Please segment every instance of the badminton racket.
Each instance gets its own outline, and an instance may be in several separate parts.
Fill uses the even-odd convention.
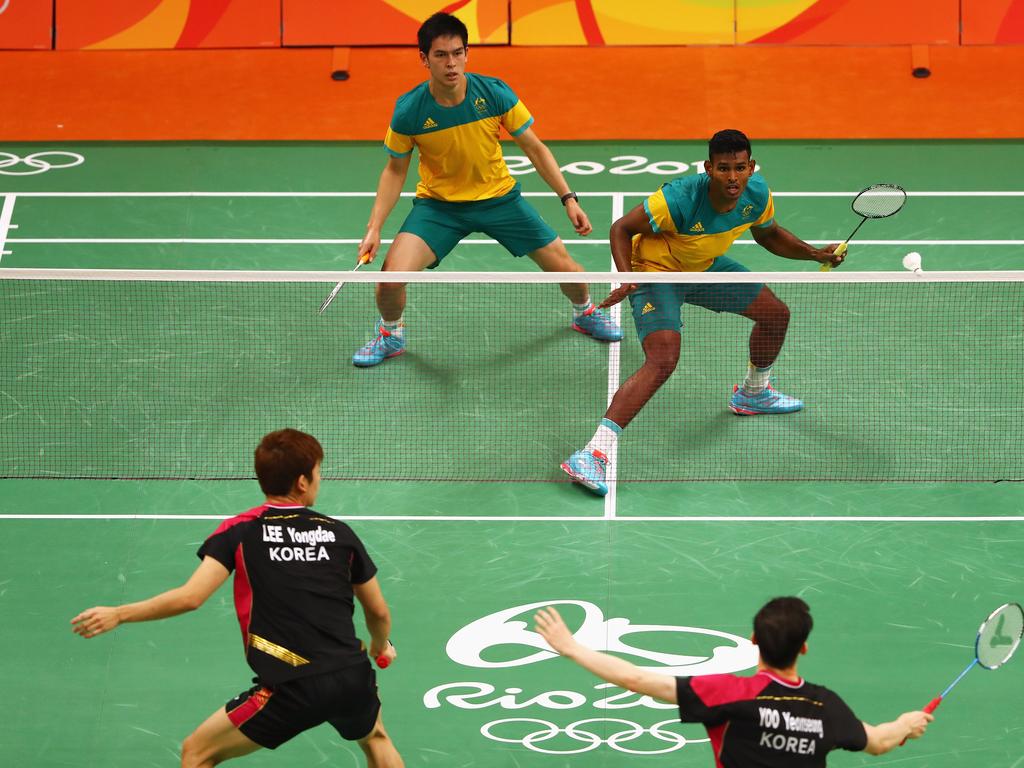
[[[907,194],[903,188],[897,185],[889,184],[875,184],[864,189],[856,195],[851,204],[852,210],[862,218],[848,238],[835,249],[834,255],[841,256],[847,251],[848,244],[867,219],[881,219],[894,215],[900,211],[906,200]],[[828,271],[832,269],[832,265],[828,263],[822,263],[819,271]]]
[[[345,283],[343,279],[337,283],[323,302],[319,310],[318,314],[322,314],[335,298]],[[361,266],[369,261],[369,257],[364,254],[359,260],[355,266],[351,271],[354,272],[360,268]]]
[[[981,624],[976,637],[974,658],[943,692],[927,704],[922,710],[927,713],[933,713],[952,690],[974,667],[979,666],[989,670],[995,670],[1007,662],[1013,655],[1019,645],[1024,634],[1024,611],[1018,603],[1007,603],[994,610]]]

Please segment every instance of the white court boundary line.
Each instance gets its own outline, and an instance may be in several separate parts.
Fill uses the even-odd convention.
[[[358,245],[361,241],[354,238],[12,238],[6,242],[22,245],[105,245],[112,246],[135,245],[173,245],[196,246],[208,245],[229,246],[349,246]],[[1024,240],[857,240],[857,246],[1023,246]],[[607,246],[609,241],[586,239],[562,239],[563,243],[581,246]],[[497,246],[498,240],[462,240],[459,246]],[[804,241],[814,246],[826,246],[837,241],[833,240],[812,240]],[[757,246],[754,240],[737,240],[732,244],[739,246]],[[380,242],[388,246],[395,241],[386,239]]]
[[[1024,522],[1024,516],[892,516],[724,516],[629,516],[625,517],[583,516],[489,516],[454,515],[433,516],[429,515],[369,515],[365,516],[328,516],[341,521],[458,522],[618,522],[624,523],[637,522],[781,522],[785,523],[808,522],[812,523],[869,522],[885,523],[889,522],[910,523]],[[122,520],[218,521],[231,519],[238,515],[111,514],[93,515],[57,514],[0,514],[0,520],[94,520],[99,521]]]
[[[340,276],[350,283],[376,283],[384,279],[409,283],[484,284],[551,284],[569,282],[612,283],[621,281],[622,272],[522,272],[436,271],[402,272],[315,270],[304,271],[288,270],[234,270],[31,268],[14,267],[0,270],[0,280],[47,280],[248,283],[299,283],[336,282]],[[648,284],[673,283],[812,283],[993,282],[1024,282],[1024,270],[942,271],[834,271],[826,274],[815,272],[726,272],[708,273],[652,272],[630,273],[632,282]]]
[[[13,194],[23,197],[46,198],[168,198],[189,197],[212,198],[228,197],[277,198],[374,198],[377,192],[275,191],[68,191],[6,192],[0,191],[0,195]],[[1002,191],[998,190],[980,191],[950,191],[908,191],[908,197],[1024,197],[1024,191]],[[773,191],[773,197],[811,198],[853,198],[862,190],[840,191]],[[618,191],[578,192],[579,197],[612,197],[616,196],[647,197],[652,193],[649,189],[640,191]],[[555,197],[553,192],[524,192],[520,193],[525,197]],[[415,198],[415,192],[402,192],[401,198]]]
[[[197,245],[353,245],[361,243],[360,239],[350,238],[190,238],[168,237],[164,238],[11,238],[6,242],[14,244],[56,244],[157,245],[164,244]],[[858,246],[1023,246],[1024,240],[983,240],[925,239],[873,240],[856,240]],[[609,239],[580,238],[576,239],[563,239],[563,243],[577,245],[609,245]],[[458,245],[497,245],[498,241],[491,239],[465,239]],[[811,239],[805,241],[813,245],[829,245],[836,239]],[[747,246],[758,245],[753,239],[737,239],[733,245]],[[391,244],[394,239],[382,239],[382,244]]]

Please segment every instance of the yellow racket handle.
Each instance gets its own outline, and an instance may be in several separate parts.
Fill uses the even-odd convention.
[[[847,250],[848,245],[848,241],[839,245],[834,251],[834,255],[843,255]],[[820,271],[825,272],[832,270],[832,265],[828,263],[822,263],[820,267]]]

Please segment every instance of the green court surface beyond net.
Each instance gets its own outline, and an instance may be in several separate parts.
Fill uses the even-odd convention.
[[[351,355],[376,332],[373,285],[350,283],[322,317],[316,311],[331,285],[320,282],[224,282],[18,279],[0,281],[0,340],[4,381],[0,396],[0,476],[54,478],[251,478],[252,450],[263,433],[287,426],[312,432],[326,448],[323,476],[332,479],[511,481],[563,481],[559,463],[587,443],[605,411],[609,394],[643,362],[627,303],[622,305],[625,339],[614,348],[572,331],[570,307],[555,285],[506,282],[478,284],[423,283],[409,286],[408,353],[367,370],[352,366]],[[775,370],[777,388],[806,402],[803,412],[779,416],[739,417],[728,411],[729,396],[747,368],[750,320],[686,306],[680,363],[672,377],[621,436],[617,466],[619,481],[734,480],[990,481],[1022,478],[1024,452],[1018,433],[1024,420],[1024,345],[1020,336],[1021,282],[910,282],[848,283],[825,281],[771,286],[793,311],[788,338]],[[606,295],[608,284],[591,286],[595,298]]]

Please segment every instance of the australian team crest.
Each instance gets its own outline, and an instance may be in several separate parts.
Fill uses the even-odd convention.
[[[753,205],[748,204],[743,208],[742,213],[742,217],[745,218],[749,217],[754,207]]]
[[[474,107],[479,113],[483,113],[487,111],[488,107],[486,100],[482,97],[477,97],[474,101]]]

